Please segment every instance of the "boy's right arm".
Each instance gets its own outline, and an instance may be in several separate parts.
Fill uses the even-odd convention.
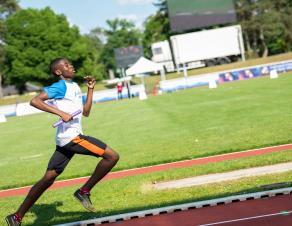
[[[63,121],[67,122],[73,119],[71,115],[45,103],[45,101],[49,99],[47,94],[46,92],[42,92],[36,96],[30,101],[30,105],[43,111],[57,115],[61,117]]]

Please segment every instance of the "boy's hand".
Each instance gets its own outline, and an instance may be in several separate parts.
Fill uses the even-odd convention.
[[[94,77],[90,76],[87,76],[83,78],[86,80],[86,84],[88,88],[93,89],[96,83],[96,81]]]
[[[64,114],[63,112],[60,116],[64,122],[68,122],[72,120],[74,118],[69,114],[64,112]]]

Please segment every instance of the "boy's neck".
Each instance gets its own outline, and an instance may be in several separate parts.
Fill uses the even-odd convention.
[[[72,82],[72,78],[66,78],[61,75],[60,78],[61,80],[65,80],[67,82]]]

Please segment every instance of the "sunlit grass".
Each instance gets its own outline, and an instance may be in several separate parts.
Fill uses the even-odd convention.
[[[85,134],[99,138],[120,153],[121,159],[114,170],[118,170],[213,155],[291,142],[292,124],[291,98],[292,94],[292,74],[286,74],[275,80],[271,80],[266,77],[221,85],[216,89],[210,90],[206,87],[191,89],[175,93],[152,97],[145,101],[141,101],[137,99],[97,104],[93,106],[91,116],[83,121]],[[54,138],[55,131],[50,125],[58,119],[54,116],[46,113],[19,117],[9,117],[7,123],[0,124],[0,189],[29,185],[32,184],[43,175],[49,160],[55,149]],[[60,179],[90,175],[98,160],[85,156],[75,156]]]

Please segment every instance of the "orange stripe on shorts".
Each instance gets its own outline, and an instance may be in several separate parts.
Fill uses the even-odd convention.
[[[102,156],[104,154],[105,150],[102,149],[94,144],[93,144],[86,140],[81,138],[79,136],[73,139],[74,144],[75,143],[78,144],[83,147],[90,151],[91,152],[100,156]]]

